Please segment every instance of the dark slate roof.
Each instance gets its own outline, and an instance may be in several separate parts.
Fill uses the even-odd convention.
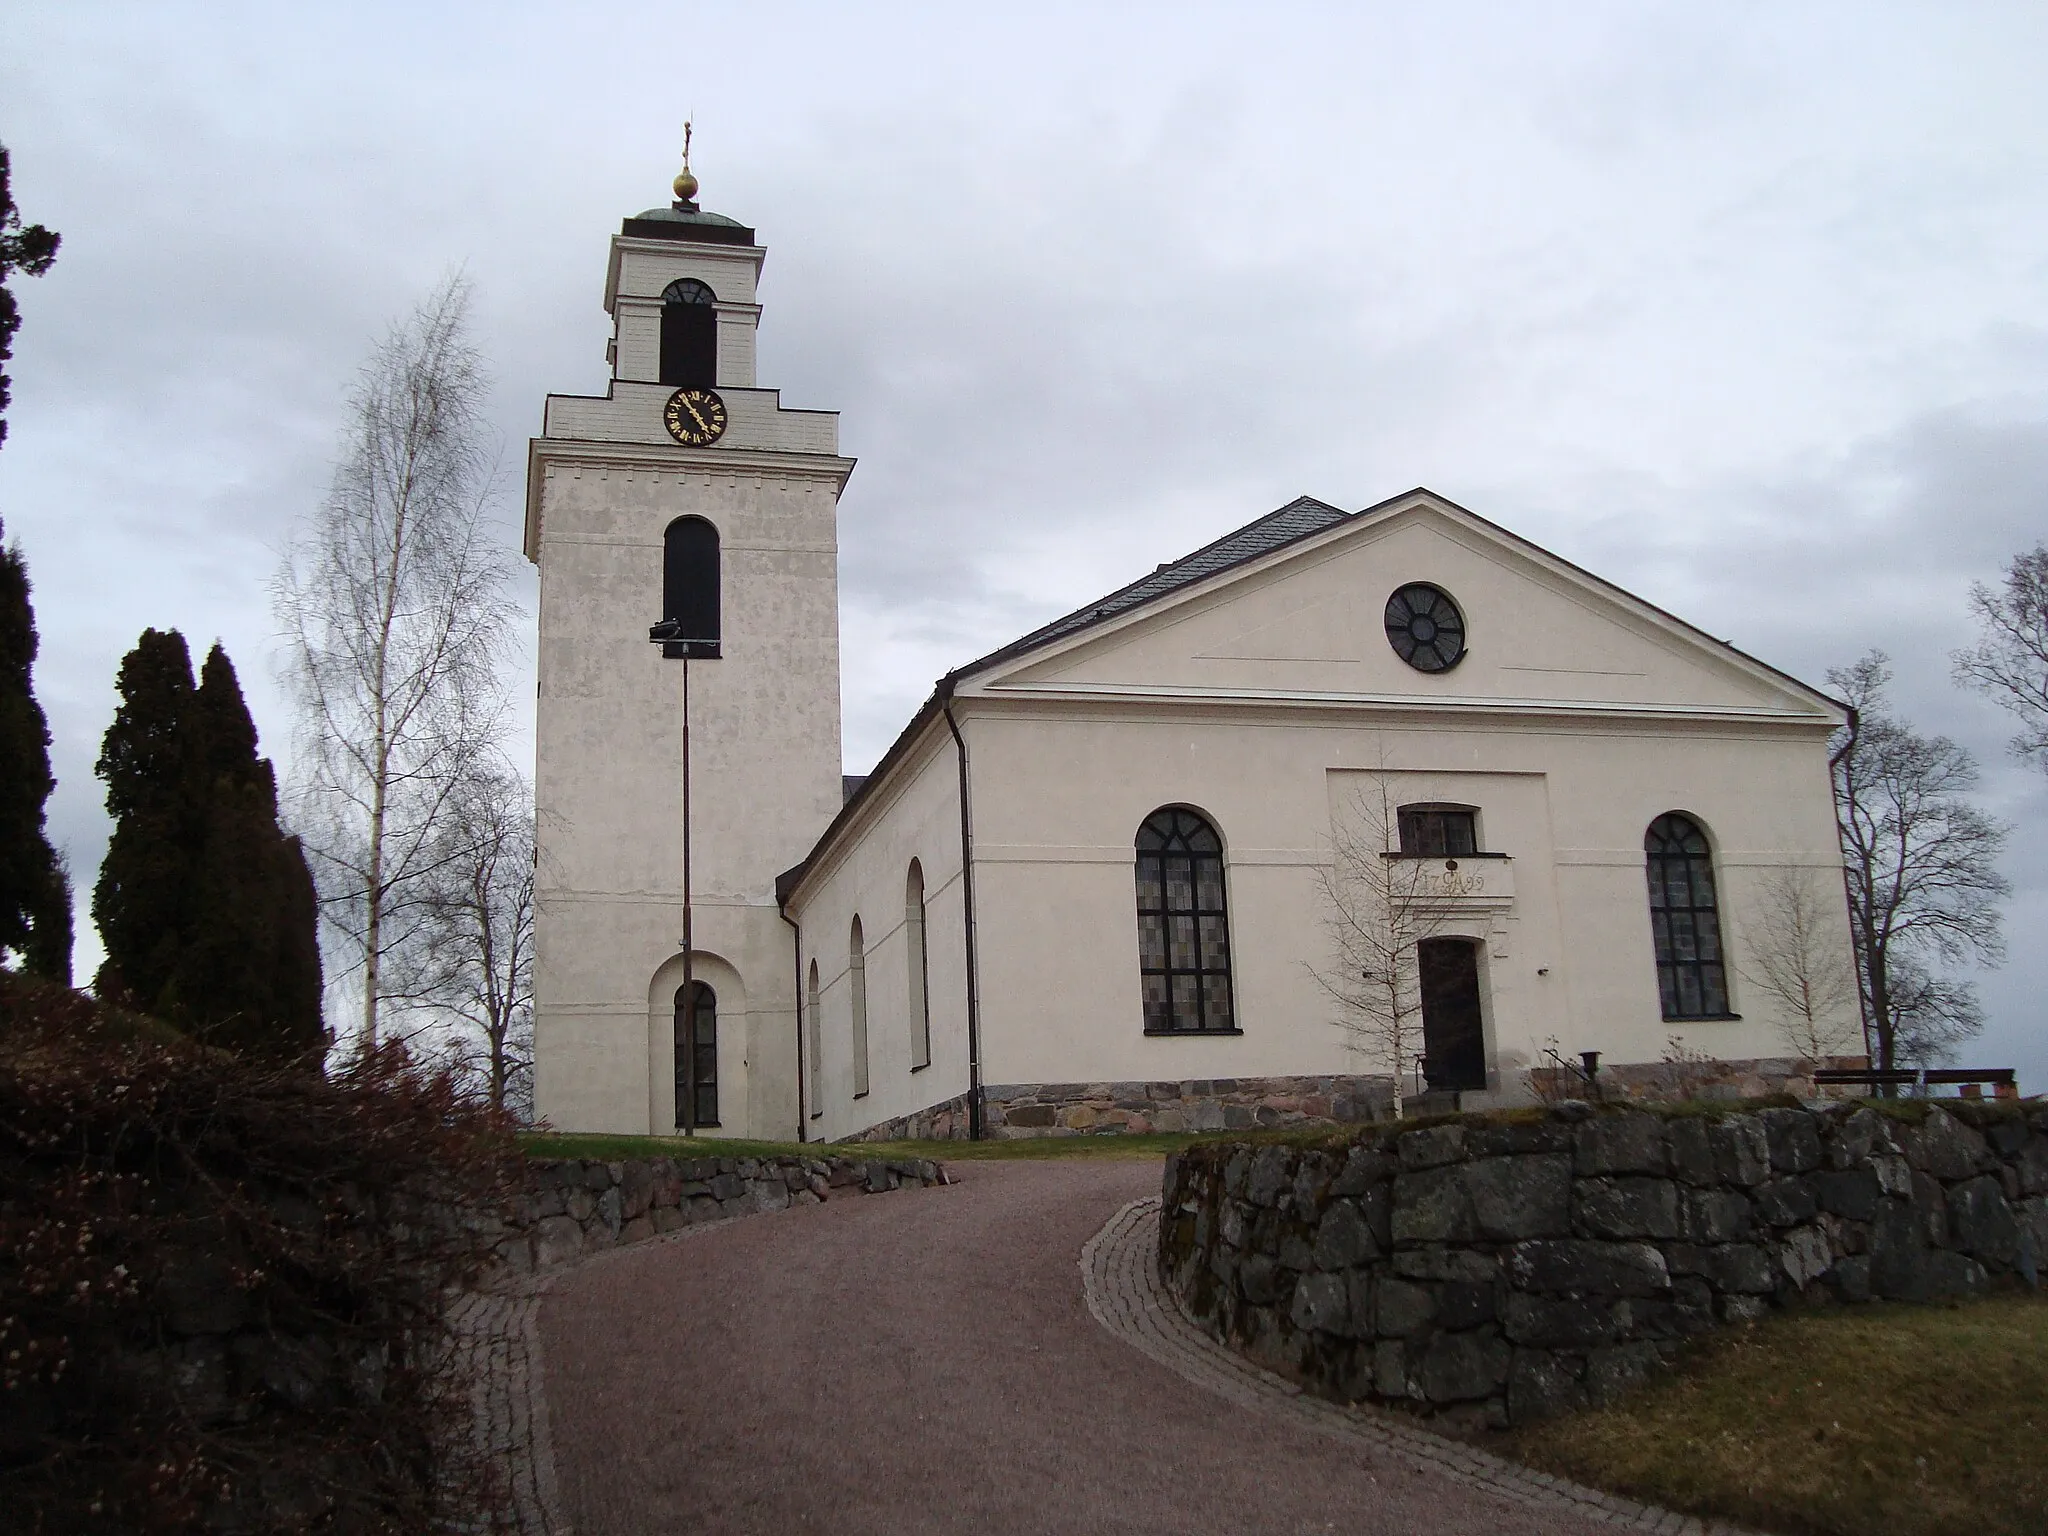
[[[852,800],[866,781],[868,775],[852,775],[842,774],[842,803]]]
[[[954,678],[993,662],[1013,658],[1322,531],[1356,516],[1305,495],[1177,560],[1160,565],[1152,573],[1066,615],[955,671]]]

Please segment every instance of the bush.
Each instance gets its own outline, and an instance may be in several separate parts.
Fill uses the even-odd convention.
[[[502,1200],[516,1185],[518,1156],[506,1123],[462,1097],[447,1075],[420,1071],[397,1046],[378,1050],[328,1077],[307,1068],[258,1067],[66,990],[0,971],[0,1503],[16,1531],[372,1531],[431,1530],[453,1498],[469,1520],[488,1519],[501,1500],[485,1468],[464,1452],[466,1403],[447,1370],[446,1300],[488,1262]]]

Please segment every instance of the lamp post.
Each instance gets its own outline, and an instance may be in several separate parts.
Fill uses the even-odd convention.
[[[683,1073],[678,1086],[679,1123],[685,1137],[694,1137],[697,1052],[697,1007],[693,971],[693,913],[691,859],[691,774],[689,662],[693,642],[683,634],[683,620],[670,617],[649,628],[649,641],[663,647],[663,657],[677,656],[682,662],[682,925]]]

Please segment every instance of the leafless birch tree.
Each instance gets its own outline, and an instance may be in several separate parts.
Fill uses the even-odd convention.
[[[386,995],[391,1002],[425,1014],[448,1055],[477,1082],[494,1107],[524,1113],[531,1103],[533,922],[536,878],[533,801],[530,786],[515,771],[484,769],[456,788],[437,832],[431,874],[422,881],[417,940],[395,958]]]
[[[1978,583],[1971,590],[1971,606],[1980,624],[1979,644],[1953,654],[1957,680],[1982,692],[2020,719],[2022,729],[2011,741],[2013,754],[2048,771],[2048,544],[2017,555],[2006,569],[2004,586],[1998,591]]]
[[[288,649],[286,673],[300,715],[296,815],[314,861],[330,932],[358,972],[363,1044],[377,1040],[387,959],[416,940],[427,917],[427,884],[448,852],[444,833],[457,791],[492,749],[503,702],[497,671],[508,627],[507,563],[484,519],[494,473],[482,416],[486,385],[478,355],[467,336],[468,286],[459,276],[446,281],[375,346],[349,399],[349,420],[330,493],[292,542],[273,581],[273,600]]]
[[[1391,774],[1370,772],[1333,819],[1331,862],[1316,870],[1335,967],[1311,970],[1319,984],[1339,1007],[1338,1023],[1353,1048],[1390,1075],[1393,1085],[1392,1114],[1403,1117],[1405,1074],[1424,1057],[1419,943],[1442,927],[1441,900],[1426,860],[1399,856],[1397,790]]]
[[[1765,872],[1751,900],[1745,904],[1743,977],[1779,1006],[1779,1032],[1793,1053],[1809,1059],[1848,1054],[1863,1045],[1856,971],[1851,953],[1840,945],[1843,888],[1836,873],[1805,867],[1782,867]]]
[[[1891,675],[1884,653],[1872,651],[1848,668],[1832,669],[1827,676],[1854,714],[1831,746],[1831,764],[1865,1027],[1876,1065],[1892,1070],[1902,1058],[1899,984],[1908,963],[1926,976],[1933,961],[2000,960],[2003,954],[1999,902],[2011,889],[1996,868],[2006,828],[1962,797],[1977,788],[1977,768],[1969,754],[1945,737],[1923,737],[1887,712],[1884,693]],[[1952,1003],[1970,984],[1941,978],[1940,984]],[[1973,1001],[1948,1015],[1953,1023],[1975,1017]]]

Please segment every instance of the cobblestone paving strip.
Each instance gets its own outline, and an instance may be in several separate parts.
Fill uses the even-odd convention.
[[[454,1366],[465,1385],[471,1408],[472,1446],[508,1478],[514,1536],[574,1536],[574,1527],[563,1515],[557,1487],[538,1322],[542,1295],[560,1278],[588,1264],[599,1263],[624,1249],[594,1253],[573,1264],[463,1295],[450,1312]],[[649,1241],[645,1247],[684,1241],[731,1224],[730,1218],[688,1227]]]
[[[1160,1199],[1154,1195],[1124,1205],[1082,1248],[1080,1265],[1088,1310],[1107,1331],[1190,1382],[1237,1404],[1324,1434],[1407,1458],[1418,1472],[1433,1473],[1536,1509],[1566,1509],[1620,1529],[1674,1536],[1759,1536],[1746,1528],[1672,1512],[1556,1478],[1427,1431],[1391,1413],[1318,1399],[1224,1346],[1189,1318],[1158,1272],[1156,1250]]]

